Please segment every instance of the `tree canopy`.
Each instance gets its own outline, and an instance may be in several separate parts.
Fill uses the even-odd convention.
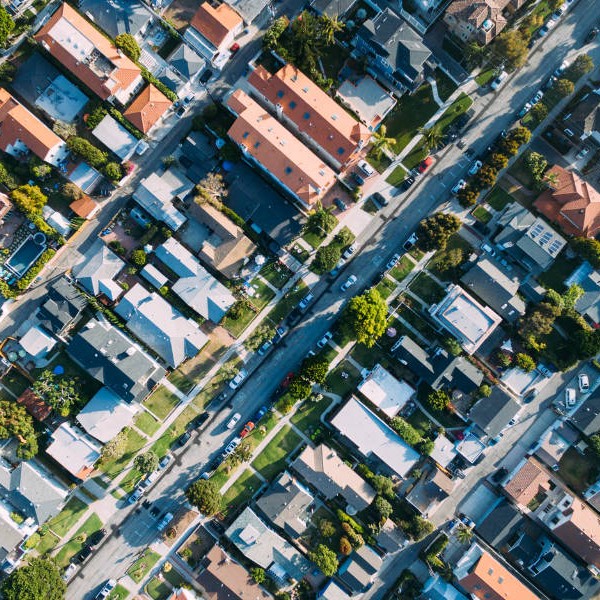
[[[509,30],[501,33],[495,40],[494,51],[500,58],[505,60],[508,65],[513,68],[518,68],[523,66],[527,60],[528,50],[528,40],[519,30]]]
[[[341,248],[336,244],[329,244],[326,246],[321,246],[317,251],[314,259],[312,265],[313,270],[318,274],[322,274],[332,270],[341,258]]]
[[[134,461],[134,465],[139,472],[146,473],[150,473],[156,470],[158,466],[159,462],[158,456],[152,451],[148,451],[135,457]]]
[[[325,575],[329,577],[333,576],[338,571],[339,564],[336,553],[323,544],[319,544],[315,550],[309,553],[309,557],[322,572]]]
[[[102,151],[89,142],[87,139],[81,137],[73,136],[67,140],[67,146],[71,152],[79,156],[92,167],[99,168],[106,164],[108,157],[107,153]]]
[[[80,385],[72,378],[56,375],[48,370],[44,370],[32,386],[34,392],[63,416],[67,416],[73,407],[81,402],[80,391]]]
[[[449,238],[459,230],[461,225],[461,221],[456,215],[449,213],[436,213],[420,221],[417,229],[418,241],[418,245],[422,250],[427,251],[445,249]]]
[[[384,299],[376,289],[372,288],[361,295],[353,297],[348,303],[342,315],[341,325],[358,342],[370,348],[382,336],[386,329],[387,325],[387,306]]]
[[[141,54],[141,50],[135,38],[130,34],[126,33],[122,33],[117,35],[115,39],[115,45],[118,49],[122,50],[124,54],[134,62],[138,62],[140,58]]]
[[[330,212],[320,206],[308,216],[306,228],[324,237],[334,229],[337,223],[336,217]]]
[[[14,437],[18,439],[17,455],[24,460],[30,459],[37,454],[38,450],[37,440],[32,418],[23,406],[13,401],[4,400],[0,400],[0,439],[8,439]]]
[[[299,376],[311,382],[320,384],[324,383],[329,367],[329,362],[323,357],[319,355],[310,356],[304,359],[300,369]]]
[[[10,194],[10,198],[21,211],[27,215],[40,215],[47,201],[47,197],[38,186],[26,184],[14,189]]]
[[[223,502],[223,498],[215,482],[208,480],[199,479],[195,482],[187,489],[186,496],[189,502],[207,516],[212,516],[221,510]]]
[[[4,46],[15,27],[15,23],[14,21],[8,12],[4,7],[0,7],[0,45]]]
[[[3,583],[1,588],[3,597],[7,600],[64,600],[66,589],[66,583],[62,580],[60,571],[53,559],[31,558],[28,562],[11,573]]]

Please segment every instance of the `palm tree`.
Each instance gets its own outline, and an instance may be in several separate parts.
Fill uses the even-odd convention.
[[[345,28],[345,24],[339,20],[337,14],[331,17],[324,14],[320,18],[321,33],[326,44],[327,45],[332,45],[335,41],[335,34],[341,31]]]
[[[214,204],[220,203],[222,199],[227,196],[228,192],[224,182],[223,177],[220,173],[215,173],[211,172],[206,175],[198,184],[196,188],[197,194],[195,201],[199,204],[206,202]]]
[[[304,11],[294,22],[292,26],[292,30],[294,37],[295,52],[297,60],[297,65],[304,70],[310,70],[316,63],[316,57],[318,56],[323,45],[319,24],[316,19],[311,13]]]
[[[420,132],[423,138],[424,143],[428,151],[430,151],[438,146],[441,142],[443,136],[441,130],[435,125],[430,128],[421,128]]]
[[[372,153],[376,159],[380,159],[383,153],[390,151],[392,146],[395,142],[395,138],[387,137],[387,129],[385,125],[381,125],[377,131],[373,133],[372,140]]]
[[[460,525],[456,533],[456,537],[459,542],[463,544],[468,543],[472,539],[473,535],[473,531],[469,528],[464,525]]]

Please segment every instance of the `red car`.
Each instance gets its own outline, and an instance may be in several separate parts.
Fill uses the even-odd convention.
[[[240,45],[236,42],[230,47],[230,51],[233,55],[234,54],[240,49]]]
[[[418,169],[419,173],[424,173],[433,163],[433,158],[431,157],[427,157],[419,164]]]
[[[240,438],[244,438],[255,428],[255,424],[252,422],[248,422],[244,427],[244,428],[240,434]]]

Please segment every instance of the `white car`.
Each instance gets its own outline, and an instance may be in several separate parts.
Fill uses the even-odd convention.
[[[240,445],[241,441],[242,441],[240,437],[235,437],[225,448],[223,454],[224,458],[228,456],[235,451],[236,448]]]
[[[306,296],[305,296],[298,306],[300,310],[304,310],[307,308],[314,298],[314,294],[310,293]]]
[[[452,194],[456,195],[460,190],[466,187],[466,182],[464,179],[460,179],[451,190]]]
[[[238,373],[234,378],[234,379],[229,382],[229,387],[234,390],[237,389],[242,382],[247,376],[248,374],[246,370],[242,369],[238,372]]]
[[[576,393],[574,388],[566,388],[565,391],[565,403],[566,407],[571,407],[575,405],[576,403]]]
[[[502,71],[493,81],[490,86],[492,90],[496,90],[501,86],[508,75],[505,71]]]
[[[368,177],[372,176],[375,172],[374,168],[367,162],[368,161],[363,160],[358,163],[358,165],[359,169]]]
[[[531,109],[532,108],[532,104],[529,102],[527,102],[519,112],[517,116],[520,118],[524,117]]]
[[[357,248],[356,244],[352,244],[342,253],[342,258],[347,259],[352,255],[354,254]]]
[[[322,339],[317,343],[318,348],[323,348],[333,336],[333,334],[329,331],[324,334],[324,335]]]
[[[579,374],[578,377],[578,385],[580,393],[584,394],[589,393],[590,389],[589,377],[585,374]]]
[[[63,581],[68,582],[69,582],[74,575],[77,571],[79,567],[78,565],[74,563],[70,563],[66,569],[65,570],[61,577],[62,577]]]
[[[226,428],[230,430],[234,428],[241,418],[241,414],[239,413],[235,413],[230,420],[226,423]]]
[[[540,89],[533,97],[530,102],[533,106],[534,105],[541,101],[544,95],[544,94]]]
[[[482,166],[483,165],[482,161],[478,160],[476,160],[471,166],[468,171],[469,176],[474,176],[479,170]]]
[[[351,275],[341,287],[341,291],[346,291],[351,287],[357,282],[357,278],[355,275]]]
[[[401,258],[399,254],[394,254],[392,258],[390,260],[386,265],[385,269],[388,270],[392,269],[397,264],[400,259]]]
[[[591,150],[587,147],[583,147],[580,151],[576,156],[576,159],[581,159],[585,157],[590,151]]]
[[[117,585],[117,581],[113,579],[109,579],[95,597],[95,600],[104,600],[112,591]]]

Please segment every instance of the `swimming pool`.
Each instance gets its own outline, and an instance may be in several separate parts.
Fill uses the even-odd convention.
[[[28,236],[8,259],[4,266],[18,278],[21,278],[31,267],[44,251],[46,248],[46,238],[43,233],[39,232],[34,235]]]

